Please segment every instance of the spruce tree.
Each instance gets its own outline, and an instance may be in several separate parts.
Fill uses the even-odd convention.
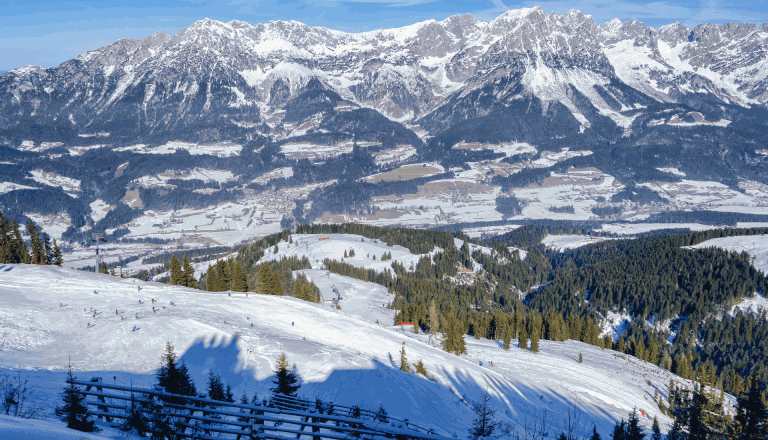
[[[458,318],[451,313],[448,313],[444,318],[442,347],[446,352],[453,353],[457,355],[466,354],[465,342],[463,337],[464,333],[462,326]]]
[[[33,221],[30,219],[26,227],[27,232],[30,236],[31,252],[31,260],[33,264],[42,264],[45,260],[45,251],[40,237],[39,230]]]
[[[601,440],[601,438],[599,434],[596,429],[596,427],[597,426],[593,425],[593,429],[592,434],[590,438],[590,440]]]
[[[222,380],[220,374],[213,370],[210,370],[208,376],[207,391],[207,395],[209,399],[213,400],[222,401],[226,401],[226,395],[223,381]]]
[[[63,262],[62,253],[60,249],[57,245],[57,243],[55,239],[53,241],[53,264],[57,265],[58,266],[62,266]]]
[[[407,360],[406,356],[405,347],[405,342],[403,342],[402,347],[400,353],[400,369],[405,372],[410,372],[410,367]]]
[[[522,318],[520,322],[520,328],[519,326],[518,331],[519,347],[523,350],[527,350],[528,346],[528,335],[526,319]]]
[[[271,388],[271,391],[275,393],[291,396],[295,396],[300,386],[299,379],[294,369],[290,369],[286,354],[282,352],[277,361],[275,373],[275,379],[272,380],[275,387]]]
[[[196,388],[185,363],[179,361],[171,343],[167,341],[165,353],[161,357],[161,365],[156,374],[157,386],[169,393],[187,396],[196,396],[197,392]],[[161,400],[177,404],[185,404],[186,400],[182,398],[173,398],[165,397]]]
[[[624,440],[642,440],[646,437],[642,429],[639,425],[639,421],[637,411],[635,408],[633,411],[629,413],[629,418],[625,428]]]
[[[233,264],[232,278],[230,290],[241,292],[247,292],[247,278],[245,273],[242,267],[237,261],[233,260],[232,266]]]
[[[530,337],[531,339],[531,350],[534,354],[539,352],[539,340],[541,333],[542,324],[541,323],[541,317],[538,313],[534,313],[531,318],[531,325],[532,329]]]
[[[67,385],[62,393],[62,405],[56,408],[56,415],[68,425],[66,427],[84,432],[93,432],[98,430],[95,426],[93,420],[89,420],[91,414],[85,403],[85,396],[80,387],[75,382],[77,379],[73,372],[71,364],[68,366],[67,381]]]
[[[186,252],[183,257],[182,266],[182,272],[181,276],[183,281],[182,281],[181,285],[193,288],[197,288],[197,284],[194,276],[195,272],[188,257]]]
[[[14,219],[11,227],[12,237],[10,242],[12,259],[11,263],[29,263],[30,258],[26,244],[21,234],[17,221]]]
[[[219,291],[219,285],[216,271],[213,266],[209,265],[206,274],[206,290],[210,292],[214,292]]]
[[[759,384],[758,376],[755,372],[750,379],[750,387],[746,395],[738,398],[737,407],[737,412],[734,424],[739,440],[751,440],[764,439],[768,438],[768,413],[762,399]]]
[[[491,398],[487,391],[483,391],[478,401],[473,404],[473,410],[475,414],[471,427],[469,431],[470,439],[477,440],[481,437],[486,438],[492,438],[495,430],[499,426],[499,422],[495,420],[496,411],[491,405]]]
[[[170,276],[170,283],[173,285],[182,285],[184,280],[182,271],[181,264],[178,259],[175,255],[173,255],[170,262],[169,266]]]
[[[53,249],[51,243],[51,239],[48,233],[42,232],[41,237],[43,252],[41,263],[49,265],[53,264],[54,260]]]
[[[615,424],[613,431],[612,438],[612,440],[625,440],[626,423],[625,423],[623,419],[620,423]]]
[[[106,262],[102,262],[100,266],[99,272],[103,274],[108,274],[108,268]]]
[[[663,440],[663,437],[660,430],[660,425],[659,425],[657,417],[654,417],[652,427],[652,432],[650,440]]]
[[[230,290],[230,283],[231,279],[229,271],[229,266],[225,260],[218,260],[216,264],[217,291],[223,291]]]

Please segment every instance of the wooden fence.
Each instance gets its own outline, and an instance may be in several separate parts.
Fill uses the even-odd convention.
[[[122,425],[131,413],[131,408],[144,414],[144,418],[150,420],[160,412],[164,415],[164,425],[172,427],[173,434],[165,437],[174,439],[247,440],[302,440],[382,440],[386,439],[405,440],[453,440],[411,423],[406,419],[399,419],[383,414],[363,409],[275,394],[270,399],[254,404],[244,404],[171,394],[158,389],[145,389],[106,384],[100,377],[93,377],[90,382],[74,381],[78,385],[85,387],[86,403],[92,407],[92,414],[105,422],[115,426]]]

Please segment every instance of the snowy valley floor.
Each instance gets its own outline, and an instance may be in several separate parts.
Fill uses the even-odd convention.
[[[390,414],[436,430],[440,434],[464,438],[474,415],[467,403],[475,400],[485,388],[492,394],[500,419],[520,429],[546,410],[549,438],[557,436],[568,408],[577,408],[585,431],[595,425],[605,438],[614,424],[634,408],[645,410],[644,424],[648,429],[654,415],[666,426],[670,422],[653,403],[654,390],[665,396],[670,377],[683,381],[658,367],[622,354],[573,341],[563,343],[541,341],[541,353],[535,354],[515,348],[505,352],[497,341],[467,339],[468,355],[457,357],[429,344],[428,335],[412,333],[412,328],[392,327],[393,311],[382,307],[388,293],[379,286],[334,275],[333,281],[340,290],[342,310],[289,298],[237,293],[213,293],[49,266],[0,265],[0,373],[29,375],[30,382],[38,387],[37,398],[51,410],[58,404],[69,358],[80,380],[95,376],[120,384],[149,388],[167,340],[173,344],[189,367],[199,391],[204,389],[208,371],[215,368],[232,386],[235,394],[267,396],[276,356],[283,351],[296,366],[303,383],[299,393],[307,397],[373,409],[383,405]],[[404,341],[409,362],[423,360],[432,380],[399,371],[399,353]],[[18,421],[1,419],[0,429]],[[325,273],[312,273],[312,278],[326,278]],[[99,435],[113,437],[118,434],[105,431]],[[585,363],[577,362],[581,352]]]

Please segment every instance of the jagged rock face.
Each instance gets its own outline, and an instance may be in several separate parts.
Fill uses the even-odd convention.
[[[575,120],[577,131],[609,140],[635,131],[636,110],[654,102],[691,104],[704,102],[753,106],[768,102],[768,24],[699,25],[693,30],[679,23],[653,29],[636,20],[611,21],[597,27],[592,18],[574,10],[562,16],[535,8],[508,11],[487,24],[469,15],[454,16],[440,22],[433,20],[401,28],[353,34],[291,22],[274,22],[252,25],[238,21],[225,23],[204,19],[170,37],[161,32],[141,40],[121,40],[50,69],[25,66],[0,76],[0,138],[11,144],[30,137],[43,141],[65,141],[82,133],[106,132],[115,140],[149,141],[171,137],[202,141],[220,141],[244,138],[253,127],[262,127],[265,134],[280,123],[285,106],[302,94],[313,79],[337,95],[347,108],[367,107],[403,124],[422,127],[430,137],[450,130],[453,125],[532,103],[541,110],[541,123],[548,121],[548,114]],[[326,113],[337,111],[338,105],[322,107]]]

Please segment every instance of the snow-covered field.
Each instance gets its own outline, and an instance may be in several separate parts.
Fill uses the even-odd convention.
[[[545,246],[560,250],[571,249],[586,245],[603,241],[603,238],[584,235],[548,235],[541,241]]]
[[[173,154],[178,150],[186,150],[192,155],[212,155],[220,157],[230,157],[239,155],[242,149],[242,145],[226,142],[208,145],[201,145],[187,142],[173,141],[160,146],[152,147],[142,144],[116,148],[115,151],[132,151],[137,153],[150,154]]]
[[[695,223],[613,223],[611,224],[603,224],[601,230],[605,232],[626,235],[633,235],[656,230],[671,229],[689,229],[692,231],[701,231],[718,228],[716,226],[706,225]]]
[[[199,390],[204,388],[207,372],[214,368],[232,387],[236,397],[244,392],[266,396],[276,356],[284,351],[302,378],[301,394],[348,405],[359,403],[365,408],[376,408],[381,403],[393,416],[406,417],[441,434],[464,438],[474,414],[465,402],[475,400],[483,390],[489,390],[500,419],[519,428],[525,419],[546,411],[550,436],[558,434],[567,408],[576,408],[585,431],[595,425],[603,437],[609,436],[612,425],[635,407],[647,411],[642,425],[649,429],[652,416],[658,416],[665,430],[670,422],[653,403],[654,388],[664,395],[672,374],[626,355],[572,341],[563,343],[542,341],[539,355],[514,348],[505,352],[496,341],[467,339],[468,354],[457,357],[429,344],[429,335],[411,333],[410,329],[375,322],[376,315],[395,312],[381,308],[384,293],[376,287],[334,277],[332,281],[342,288],[341,310],[285,297],[205,292],[47,266],[7,265],[0,267],[0,372],[27,375],[38,388],[38,397],[50,408],[57,404],[65,376],[64,368],[70,358],[79,378],[87,380],[94,376],[139,387],[149,386],[167,340],[173,343],[187,365]],[[423,360],[432,380],[399,371],[399,352],[404,341],[409,363]],[[30,432],[43,427],[30,424]],[[4,419],[1,426],[14,424]],[[585,363],[577,362],[581,352]]]
[[[359,235],[349,234],[292,234],[293,245],[286,241],[278,243],[278,253],[267,252],[264,258],[270,261],[294,256],[299,258],[308,257],[314,269],[322,268],[324,258],[341,261],[356,267],[375,269],[378,273],[390,268],[395,261],[403,265],[407,269],[417,264],[422,255],[412,253],[407,249],[398,245],[390,246],[378,240],[365,238]],[[382,255],[391,253],[392,260],[381,261]],[[355,257],[344,257],[345,251],[348,255],[351,249],[355,252]]]
[[[752,265],[757,269],[768,275],[768,235],[752,235],[746,236],[725,237],[708,240],[691,247],[697,249],[711,247],[716,247],[732,251],[739,252],[746,251],[752,258]]]

